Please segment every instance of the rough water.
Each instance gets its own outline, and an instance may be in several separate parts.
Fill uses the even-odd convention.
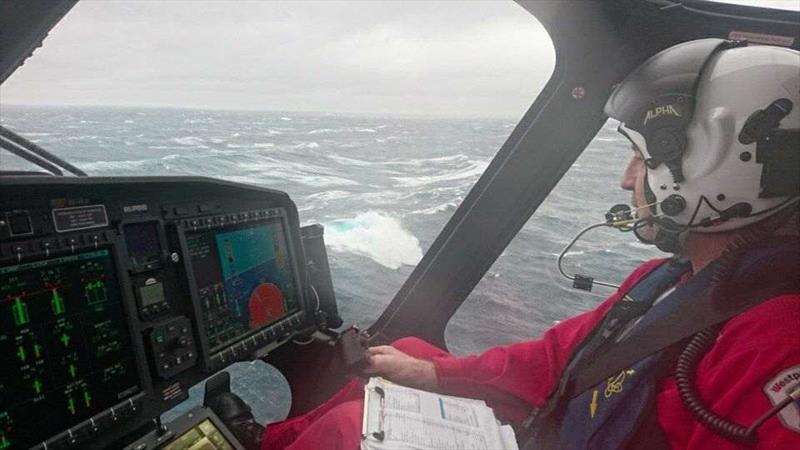
[[[377,318],[516,125],[512,120],[379,117],[319,113],[258,112],[78,107],[23,107],[2,105],[0,122],[94,176],[141,175],[199,175],[271,187],[288,192],[298,206],[302,224],[323,223],[340,312],[347,323],[366,327]],[[605,126],[449,322],[446,334],[449,350],[457,354],[475,353],[491,346],[537,337],[555,322],[596,305],[609,291],[599,286],[593,294],[575,290],[558,274],[555,264],[557,254],[581,228],[603,220],[603,214],[612,204],[629,201],[630,194],[619,190],[619,178],[629,155],[628,145],[609,122]],[[658,254],[628,234],[602,229],[585,236],[564,260],[569,271],[577,271],[603,281],[619,282],[634,266]],[[244,364],[234,375],[234,385],[248,401],[255,402],[256,416],[265,421],[279,419],[289,400],[285,389],[267,393],[258,387],[280,378],[259,364]],[[30,169],[29,165],[6,153],[0,153],[1,170]]]

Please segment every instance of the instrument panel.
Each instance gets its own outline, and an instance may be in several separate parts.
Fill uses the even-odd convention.
[[[307,277],[296,206],[284,192],[199,177],[77,178],[21,176],[0,178],[0,356],[5,370],[0,375],[0,449],[103,448],[186,398],[188,387],[234,362],[265,354],[300,333],[314,331],[314,311],[309,307]]]

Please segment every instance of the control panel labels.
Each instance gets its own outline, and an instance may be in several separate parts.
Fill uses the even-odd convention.
[[[65,232],[89,229],[108,226],[109,222],[105,206],[101,204],[93,205],[63,208],[53,208],[52,214],[54,225],[57,232]]]
[[[180,382],[175,382],[162,390],[162,400],[167,401],[178,399],[182,396],[183,392],[184,392]]]

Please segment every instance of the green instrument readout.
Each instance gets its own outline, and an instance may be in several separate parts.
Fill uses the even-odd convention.
[[[94,251],[44,260],[0,267],[0,368],[0,450],[27,448],[46,439],[139,392],[140,386],[110,251],[105,248]]]
[[[187,431],[162,448],[162,450],[235,450],[211,420],[206,419]]]

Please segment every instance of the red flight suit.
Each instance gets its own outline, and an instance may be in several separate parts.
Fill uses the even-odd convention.
[[[557,384],[572,352],[601,320],[620,295],[615,293],[593,310],[570,318],[549,329],[540,339],[490,349],[477,356],[456,357],[419,339],[406,337],[391,344],[405,353],[435,363],[440,393],[484,399],[503,422],[518,423],[525,419],[533,407],[542,405]],[[728,321],[722,328],[717,342],[698,365],[696,388],[708,407],[721,416],[747,426],[773,406],[766,392],[780,376],[800,370],[800,293],[774,298]],[[364,380],[356,378],[346,385],[329,400],[307,414],[268,425],[263,435],[262,449],[313,450],[354,450],[359,448],[363,409]],[[694,419],[682,403],[673,376],[668,376],[660,382],[656,399],[658,422],[673,449],[747,449],[710,431]],[[757,449],[800,449],[800,423],[793,423],[794,415],[789,415],[789,425],[784,424],[784,417],[773,416],[759,428]],[[660,263],[659,259],[642,264],[623,283],[619,291],[624,292]],[[800,413],[800,404],[789,405]]]

